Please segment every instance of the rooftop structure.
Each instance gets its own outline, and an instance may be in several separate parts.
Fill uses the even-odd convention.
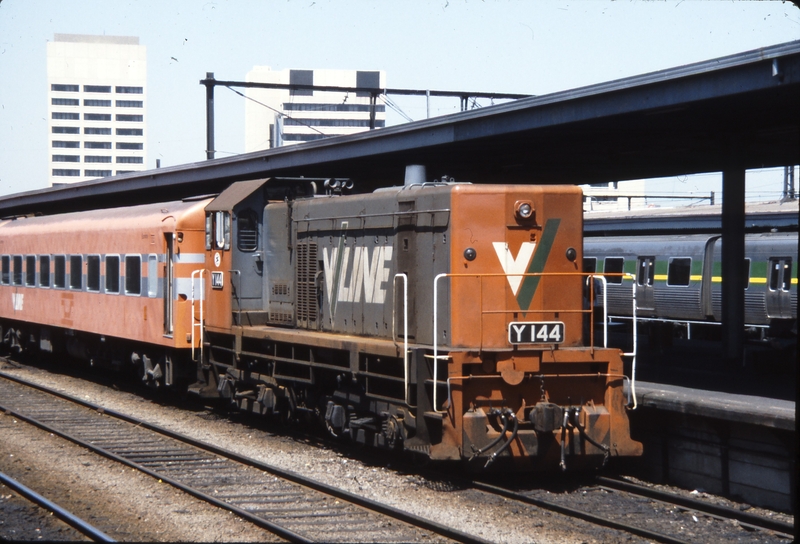
[[[368,130],[372,127],[381,128],[385,126],[385,105],[375,104],[375,118],[371,120],[370,92],[336,92],[305,89],[277,89],[247,88],[246,95],[249,99],[245,107],[246,152],[256,151],[316,140],[333,136],[345,136]],[[380,89],[385,87],[385,73],[381,71],[333,70],[288,70],[274,71],[265,66],[256,66],[246,76],[247,82],[340,87],[358,87],[368,89]]]

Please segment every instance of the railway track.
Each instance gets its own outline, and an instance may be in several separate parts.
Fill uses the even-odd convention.
[[[96,542],[116,542],[116,540],[108,536],[108,535],[77,515],[63,507],[49,500],[45,497],[14,479],[4,473],[0,473],[0,482],[4,485],[32,503],[50,513],[74,529],[81,535],[85,536]]]
[[[487,483],[475,481],[468,484],[473,488],[511,500],[545,509],[601,526],[629,533],[651,541],[672,544],[682,544],[692,542],[791,542],[794,529],[791,523],[743,512],[736,509],[653,489],[626,481],[605,477],[597,477],[594,485],[581,487],[568,493],[551,493],[542,490],[528,491],[518,491]],[[597,494],[604,495],[597,501]]]
[[[442,541],[487,542],[483,539],[348,492],[199,441],[0,372],[0,411],[82,446],[100,455],[136,469],[197,498],[224,509],[291,542],[371,542],[377,540],[389,542]]]

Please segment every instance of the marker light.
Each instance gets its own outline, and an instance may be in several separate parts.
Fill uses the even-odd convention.
[[[515,215],[518,220],[524,221],[528,221],[533,219],[534,215],[534,208],[532,202],[527,200],[522,200],[516,202],[514,207]]]

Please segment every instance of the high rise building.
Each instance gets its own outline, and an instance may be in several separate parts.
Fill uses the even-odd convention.
[[[353,134],[370,129],[371,117],[370,92],[336,92],[305,89],[277,89],[247,88],[246,95],[249,99],[245,106],[246,129],[245,146],[247,152],[311,141],[327,137]],[[385,88],[385,71],[329,70],[288,70],[274,71],[265,66],[256,66],[246,76],[247,82],[272,83],[290,85],[308,85],[372,89],[376,90]],[[378,129],[385,126],[385,105],[378,102],[375,107],[373,126]]]
[[[47,43],[48,107],[49,133],[49,178],[51,186],[146,169],[147,148],[146,143],[146,47],[139,44],[139,37],[131,37],[55,34],[54,41]]]

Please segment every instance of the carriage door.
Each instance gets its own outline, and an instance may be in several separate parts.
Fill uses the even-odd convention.
[[[654,297],[653,293],[654,275],[654,262],[655,258],[651,255],[646,257],[638,257],[637,261],[636,288],[637,310],[654,310]]]
[[[164,335],[171,336],[173,332],[173,276],[173,260],[174,254],[173,233],[165,233],[165,246],[166,252],[164,280]]]
[[[247,208],[237,212],[235,224],[235,247],[232,253],[232,266],[235,271],[231,275],[231,281],[235,290],[233,299],[234,311],[238,305],[240,310],[257,310],[261,309],[264,256],[259,243],[259,216],[254,210]]]
[[[766,294],[766,304],[767,314],[769,318],[791,318],[791,301],[790,292],[792,276],[792,262],[790,257],[775,257],[769,259],[769,267],[768,288]]]

